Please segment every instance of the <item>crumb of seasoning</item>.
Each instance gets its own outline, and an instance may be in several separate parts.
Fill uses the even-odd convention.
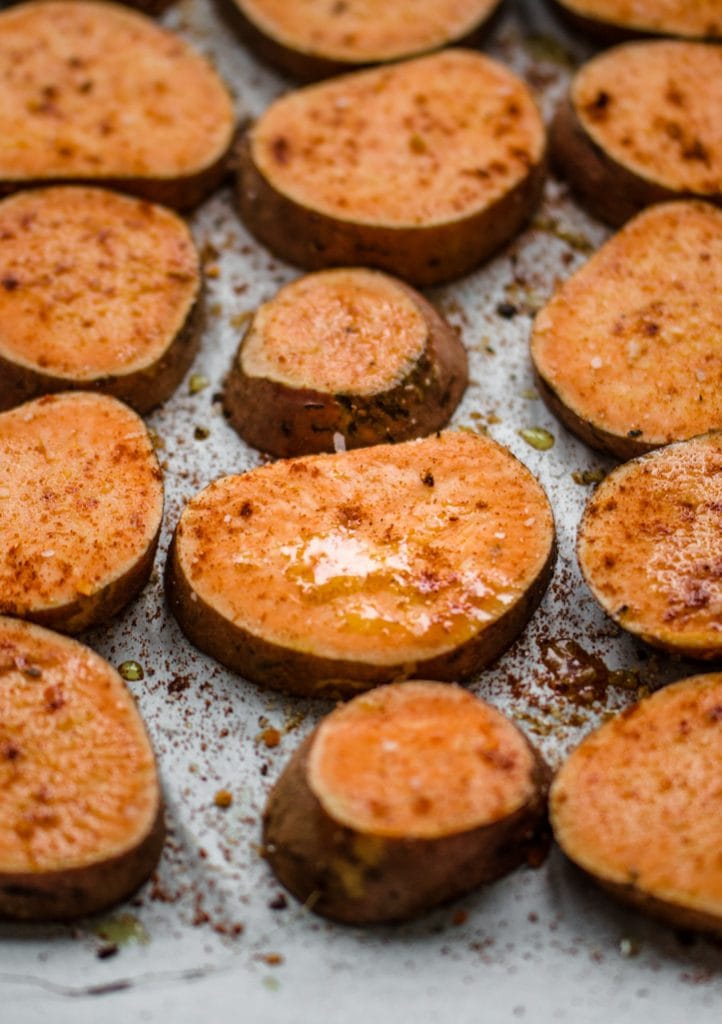
[[[116,955],[119,951],[119,946],[115,943],[107,943],[100,946],[96,951],[96,957],[99,959],[107,959]]]
[[[282,954],[275,952],[269,952],[271,953],[259,954],[258,958],[268,965],[271,966],[278,966],[284,964],[284,958]]]
[[[230,316],[230,324],[235,328],[240,328],[246,324],[249,320],[253,318],[255,311],[253,310],[247,310]]]
[[[573,471],[571,475],[574,482],[579,485],[588,485],[600,483],[604,480],[607,474],[604,469],[598,468],[598,469],[578,471]]]
[[[208,438],[210,434],[210,430],[208,428],[200,426],[196,426],[194,430],[194,438],[197,440],[204,440]]]
[[[207,388],[209,384],[209,380],[205,375],[196,373],[189,378],[188,389],[189,394],[193,395],[198,393]]]
[[[148,431],[151,441],[152,445],[155,450],[162,450],[166,447],[164,439],[152,428]]]
[[[517,306],[509,302],[504,301],[498,304],[496,308],[496,311],[498,315],[505,319],[512,319],[518,314],[519,310]]]
[[[459,909],[454,912],[452,919],[452,924],[456,926],[460,926],[466,923],[468,919],[469,915],[467,911],[463,909]]]
[[[543,428],[536,427],[524,428],[518,431],[519,436],[524,440],[532,447],[543,452],[550,449],[555,445],[555,438],[550,432]]]
[[[214,279],[220,277],[220,268],[218,263],[211,263],[206,266],[204,270],[206,277],[212,278]]]
[[[268,749],[277,747],[281,741],[281,732],[277,729],[273,727],[267,727],[260,733],[259,738],[265,745]]]
[[[273,899],[269,901],[268,905],[271,910],[278,911],[287,909],[288,905],[287,897],[282,893],[278,893]]]
[[[118,671],[122,678],[127,681],[138,681],[143,679],[145,674],[142,666],[136,660],[127,660],[119,664]]]
[[[231,806],[233,799],[231,792],[225,789],[219,789],[214,796],[214,805],[220,808],[225,809]]]
[[[621,955],[627,957],[635,957],[641,952],[641,944],[636,938],[630,937],[624,937],[620,940],[619,947]]]

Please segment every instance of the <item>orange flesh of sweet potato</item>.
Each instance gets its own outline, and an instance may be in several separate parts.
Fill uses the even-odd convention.
[[[424,350],[427,337],[427,326],[422,314],[401,284],[377,272],[355,268],[351,270],[342,269],[304,277],[285,286],[272,301],[261,306],[255,315],[252,329],[244,341],[241,357],[242,370],[249,376],[266,377],[293,387],[338,393],[372,394],[400,382],[412,368]]]
[[[0,456],[4,475],[0,485],[0,612],[35,619],[74,632],[119,610],[113,595],[118,587],[124,603],[147,580],[162,518],[163,490],[161,475],[150,437],[141,419],[122,403],[106,396],[77,392],[41,398],[0,415]],[[125,585],[133,581],[132,593],[126,593]]]
[[[458,687],[422,682],[379,688],[344,705],[321,722],[309,756],[308,784],[326,812],[335,822],[362,833],[390,838],[436,839],[497,822],[519,810],[535,796],[534,777],[535,756],[523,735],[506,717]]]
[[[251,130],[251,153],[255,165],[272,187],[302,206],[331,217],[360,224],[406,227],[426,226],[462,218],[499,200],[529,175],[530,168],[542,161],[545,145],[544,129],[528,88],[507,69],[475,52],[453,50],[386,68],[362,72],[293,92],[272,104]]]
[[[30,369],[79,384],[112,375],[130,375],[156,363],[181,330],[200,292],[199,261],[189,230],[181,219],[167,209],[100,189],[66,186],[21,192],[0,202],[0,358]]]
[[[386,0],[362,0],[347,4],[336,0],[301,0],[290,4],[285,0],[236,0],[242,12],[259,30],[281,45],[299,52],[333,61],[355,63],[371,63],[396,59],[436,48],[465,37],[496,8],[499,0],[438,0],[420,7],[417,0],[396,0],[392,5]]]
[[[22,4],[0,14],[0,136],[4,140],[0,157],[0,185],[19,188],[29,183],[58,180],[169,181],[195,176],[213,166],[225,153],[232,140],[234,115],[229,95],[211,67],[181,39],[140,15],[114,4],[68,0]]]
[[[556,0],[564,8],[581,17],[636,32],[655,33],[694,37],[717,37],[722,35],[722,7],[718,0],[622,0]]]
[[[579,532],[578,557],[585,579],[604,610],[626,629],[659,646],[697,657],[716,657],[722,652],[722,433],[716,432],[666,447],[619,467],[600,485],[585,509]]]
[[[534,322],[531,349],[535,368],[544,383],[568,411],[564,421],[592,443],[621,455],[691,437],[722,425],[722,211],[696,201],[653,206],[625,226],[556,292]],[[586,425],[597,435],[587,439]]]
[[[550,812],[555,835],[566,854],[599,881],[614,888],[619,896],[677,924],[722,929],[722,872],[719,865],[722,846],[722,674],[692,677],[662,690],[608,722],[585,739],[564,764],[551,787]]]
[[[680,194],[719,196],[722,182],[722,130],[718,114],[722,101],[722,52],[718,46],[676,41],[657,41],[626,44],[606,52],[584,65],[573,80],[571,96],[574,109],[585,131],[607,156],[637,175]]]

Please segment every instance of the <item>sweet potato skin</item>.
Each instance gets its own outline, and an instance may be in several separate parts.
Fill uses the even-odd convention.
[[[265,855],[282,884],[315,913],[346,923],[369,924],[404,921],[481,885],[497,879],[525,861],[529,849],[538,844],[544,830],[546,798],[549,782],[549,769],[535,751],[534,798],[523,807],[500,822],[436,840],[406,839],[385,839],[369,836],[333,821],[308,785],[308,758],[314,737],[312,733],[296,751],[269,797],[263,820]]]
[[[462,396],[468,382],[468,362],[465,350],[454,330],[420,294],[398,282],[423,316],[428,332],[426,349],[411,373],[390,389],[373,395],[335,394],[310,388],[294,388],[268,378],[246,376],[241,363],[242,341],[224,385],[224,410],[231,424],[246,441],[255,447],[280,457],[334,451],[334,434],[341,433],[348,448],[405,440],[430,434],[446,425]]]

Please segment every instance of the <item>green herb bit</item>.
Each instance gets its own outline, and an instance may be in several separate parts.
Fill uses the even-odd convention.
[[[580,485],[586,485],[597,484],[603,481],[606,476],[606,471],[600,468],[592,470],[573,471],[571,475],[574,482]]]
[[[518,430],[519,436],[526,441],[529,445],[538,450],[543,451],[551,449],[555,443],[555,438],[550,432],[543,428],[536,427],[526,428]]]
[[[188,391],[190,395],[196,394],[207,388],[210,382],[206,376],[202,374],[192,374],[189,380],[188,387]]]
[[[119,673],[124,680],[129,681],[138,681],[144,679],[144,671],[142,666],[135,660],[125,660],[118,668]]]

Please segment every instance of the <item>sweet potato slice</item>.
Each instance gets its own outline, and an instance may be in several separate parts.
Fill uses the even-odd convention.
[[[149,434],[139,416],[112,397],[82,392],[46,396],[0,414],[0,461],[4,471],[0,487],[0,613],[27,618],[71,634],[107,620],[119,610],[145,585],[151,570],[162,518],[163,490],[161,474]]]
[[[510,644],[536,607],[550,578],[555,552],[553,518],[546,496],[531,474],[503,447],[477,435],[450,432],[429,439],[288,460],[215,481],[187,504],[176,530],[166,572],[170,605],[190,641],[246,678],[288,692],[306,695],[349,694],[382,683],[415,676],[454,680],[470,676]]]
[[[201,281],[198,255],[186,223],[167,209],[105,190],[70,186],[60,186],[22,192],[0,201],[0,409],[8,408],[45,393],[76,388],[100,390],[123,400],[142,413],[170,396],[192,361],[199,343]]]
[[[412,682],[381,687],[333,711],[295,753],[269,797],[264,816],[264,842],[268,861],[281,882],[313,911],[341,921],[366,924],[406,919],[509,872],[525,860],[531,844],[538,845],[545,822],[548,768],[517,727],[497,710],[456,686],[431,682]]]
[[[156,25],[144,16],[115,4],[78,0],[37,0],[0,13],[0,190],[8,192],[34,184],[80,181],[114,186],[175,207],[191,207],[221,181],[234,132],[234,115],[230,96],[213,69],[178,36]]]
[[[617,468],[599,487],[586,506],[579,531],[578,552],[580,568],[598,603],[620,626],[656,646],[693,657],[710,658],[722,656],[722,433],[718,431],[660,449]]]
[[[719,866],[722,843],[722,674],[691,677],[655,693],[611,720],[586,738],[561,768],[551,789],[550,814],[555,836],[567,856],[619,899],[679,927],[722,933],[722,873]]]
[[[0,916],[32,920],[69,918],[95,912],[128,896],[147,878],[161,854],[164,835],[162,799],[152,749],[138,711],[121,678],[109,664],[82,644],[26,622],[0,617],[0,792],[3,798],[0,819]]]
[[[417,0],[396,0],[392,5],[385,0],[355,0],[351,3],[335,0],[300,0],[290,4],[285,0],[227,0],[227,6],[241,35],[260,57],[294,77],[307,80],[338,74],[355,66],[387,62],[418,55],[453,43],[472,42],[499,6],[500,0],[437,0],[432,4],[419,5]]]
[[[632,220],[561,287],[534,321],[531,352],[542,396],[555,414],[587,443],[625,459],[674,441],[685,439],[722,426],[722,210],[696,201],[653,206]]]
[[[271,105],[246,135],[241,146],[238,195],[241,215],[251,232],[283,259],[311,269],[337,265],[365,265],[386,269],[418,285],[456,278],[479,264],[521,227],[538,201],[544,173],[545,130],[528,88],[511,71],[476,52],[452,50],[384,68],[358,72],[288,94]]]
[[[601,54],[582,67],[573,80],[569,96],[561,103],[551,130],[552,151],[565,176],[592,213],[611,224],[619,225],[650,203],[689,197],[705,198],[719,204],[722,200],[722,134],[718,114],[722,100],[722,50],[717,46],[681,41],[650,41],[625,44]]]
[[[676,36],[694,39],[719,39],[722,35],[722,6],[719,0],[696,0],[692,3],[688,0],[554,0],[554,6],[577,27],[605,40],[617,40],[642,35],[655,35]]]
[[[376,271],[354,268],[318,272],[290,283],[257,311],[241,343],[225,385],[224,406],[231,423],[248,443],[280,457],[334,450],[334,439],[342,438],[347,448],[413,438],[434,432],[446,424],[462,395],[469,377],[466,352],[456,332],[421,295],[403,283]]]

